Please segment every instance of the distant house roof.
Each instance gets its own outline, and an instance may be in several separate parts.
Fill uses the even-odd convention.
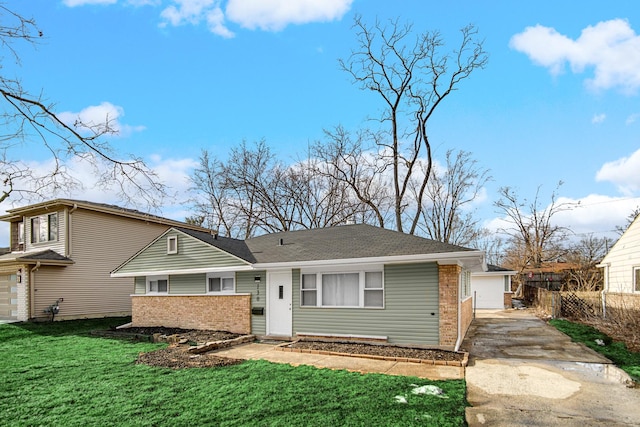
[[[511,271],[509,269],[494,265],[490,264],[487,264],[488,271],[493,272],[507,271]]]
[[[203,227],[182,222],[143,212],[133,209],[125,208],[115,205],[100,203],[71,199],[55,199],[52,200],[7,210],[8,214],[0,217],[0,220],[7,221],[14,221],[19,220],[25,215],[32,215],[58,209],[62,207],[78,208],[120,216],[135,219],[172,226],[195,230],[206,231],[210,231]]]
[[[490,264],[487,264],[487,270],[483,272],[474,272],[473,275],[482,276],[508,275],[512,276],[517,274],[517,271]]]

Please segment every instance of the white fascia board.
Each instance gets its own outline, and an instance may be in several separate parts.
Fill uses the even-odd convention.
[[[506,275],[513,276],[518,274],[518,272],[516,271],[511,270],[508,270],[504,271],[491,271],[477,272],[473,272],[472,275],[473,277],[484,276],[501,276]]]
[[[146,276],[169,275],[179,275],[190,274],[207,273],[228,272],[247,271],[255,269],[250,265],[243,266],[219,267],[218,268],[212,267],[207,267],[188,269],[169,270],[147,271],[143,271],[120,273],[111,273],[110,277],[137,277]]]
[[[393,264],[424,262],[437,262],[441,264],[455,264],[460,263],[469,267],[478,266],[484,264],[484,253],[480,251],[467,251],[463,252],[457,252],[426,254],[391,256],[360,258],[352,258],[306,261],[279,262],[267,263],[257,263],[252,265],[255,270],[270,269],[295,268],[316,267],[325,267],[344,265]]]

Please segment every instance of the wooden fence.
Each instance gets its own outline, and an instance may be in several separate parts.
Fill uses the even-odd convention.
[[[574,319],[596,316],[602,316],[602,300],[600,292],[583,292],[553,291],[538,287],[524,286],[524,297],[526,302],[530,305],[535,306],[555,319],[560,317]]]

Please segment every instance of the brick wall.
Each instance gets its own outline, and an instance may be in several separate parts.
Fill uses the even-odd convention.
[[[159,326],[189,329],[204,329],[226,331],[244,334],[251,334],[251,295],[215,295],[174,296],[170,295],[163,296],[133,295],[132,300],[132,320],[133,326]]]
[[[464,337],[473,319],[473,298],[468,298],[461,303],[461,335]]]
[[[505,292],[504,295],[504,307],[505,309],[512,308],[512,299],[513,293],[509,292]]]
[[[440,321],[439,330],[439,336],[440,346],[454,348],[457,339],[458,329],[458,315],[457,311],[459,296],[459,276],[461,271],[461,267],[454,265],[438,265],[439,281],[439,317]]]

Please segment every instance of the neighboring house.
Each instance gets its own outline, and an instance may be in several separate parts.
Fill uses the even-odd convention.
[[[621,236],[618,241],[614,244],[598,266],[603,268],[604,284],[604,294],[608,302],[612,303],[617,300],[630,304],[634,301],[636,305],[640,307],[640,216],[637,216],[627,229]]]
[[[132,297],[132,322],[134,326],[158,326],[224,330],[272,337],[317,336],[387,341],[394,343],[431,345],[446,348],[458,347],[472,319],[470,273],[487,269],[482,252],[367,225],[360,224],[308,230],[284,232],[260,236],[243,241],[180,228],[171,228],[113,271],[112,277],[133,278],[135,293]]]
[[[0,256],[0,318],[23,320],[46,318],[50,316],[46,311],[57,303],[59,310],[56,319],[88,318],[131,314],[131,294],[133,290],[130,280],[110,278],[110,272],[135,253],[142,246],[173,226],[204,230],[203,228],[116,206],[65,199],[58,199],[10,210],[0,219],[10,223],[10,252]]]
[[[474,308],[481,309],[503,309],[512,307],[512,301],[511,278],[518,273],[512,270],[493,265],[487,264],[487,271],[475,272],[471,273],[471,289],[472,297],[475,298],[474,303]]]

